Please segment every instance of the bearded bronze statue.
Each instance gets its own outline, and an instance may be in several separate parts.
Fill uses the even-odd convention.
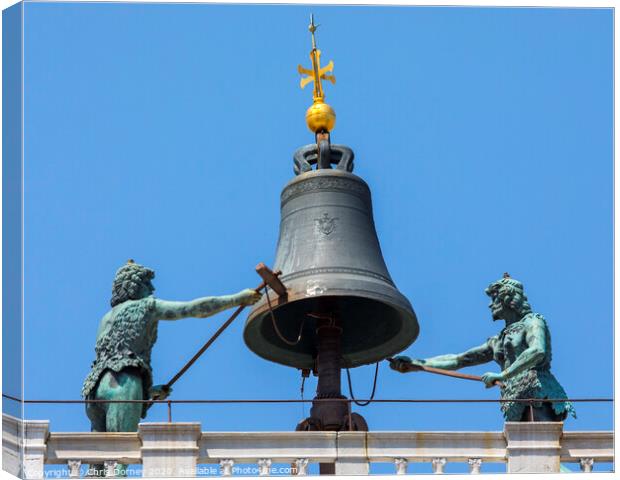
[[[505,326],[498,335],[491,337],[483,344],[459,354],[448,354],[425,359],[412,360],[405,356],[398,356],[391,360],[391,368],[402,373],[419,370],[423,366],[451,370],[495,361],[503,371],[499,373],[488,372],[482,376],[482,380],[488,388],[500,381],[501,398],[506,401],[501,403],[501,408],[506,421],[562,421],[570,414],[576,418],[574,407],[569,401],[549,402],[544,399],[568,399],[565,391],[550,370],[551,364],[551,341],[549,329],[543,316],[533,312],[525,294],[522,283],[505,274],[503,278],[489,285],[485,292],[491,299],[489,306],[494,320],[505,320]],[[533,403],[531,410],[526,402],[509,401],[518,399],[540,399]]]
[[[83,384],[82,395],[87,400],[160,400],[167,398],[172,390],[162,385],[153,385],[151,363],[151,351],[157,339],[158,324],[160,320],[175,320],[191,317],[206,318],[231,307],[256,303],[262,296],[254,290],[247,289],[233,295],[214,297],[205,297],[185,302],[160,300],[153,296],[154,289],[152,282],[154,271],[130,260],[117,271],[112,287],[111,310],[103,316],[98,329],[95,350],[96,356],[91,369]],[[86,412],[91,422],[91,432],[124,432],[137,431],[139,421],[146,416],[150,403],[116,403],[95,402],[86,404]]]

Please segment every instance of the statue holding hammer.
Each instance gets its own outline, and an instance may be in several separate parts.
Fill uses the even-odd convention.
[[[163,400],[170,394],[171,388],[165,385],[153,386],[151,364],[151,351],[157,339],[158,321],[163,320],[175,320],[191,317],[208,317],[231,307],[252,305],[262,297],[256,290],[247,289],[233,295],[214,297],[205,297],[185,302],[160,300],[153,296],[154,288],[151,281],[154,277],[154,271],[130,260],[117,271],[112,288],[111,310],[105,314],[100,323],[95,347],[96,357],[91,370],[84,382],[82,394],[86,399],[111,400]],[[91,430],[97,432],[123,432],[136,431],[140,420],[146,416],[149,403],[99,403],[86,403],[86,412],[91,422]]]
[[[492,312],[493,320],[504,320],[506,324],[499,334],[491,337],[483,344],[459,354],[448,354],[421,360],[413,360],[403,355],[390,360],[392,369],[403,373],[428,369],[437,373],[447,370],[455,370],[465,367],[495,361],[503,370],[499,373],[487,372],[480,378],[488,388],[496,384],[500,386],[502,399],[509,400],[501,403],[501,408],[506,421],[563,421],[569,412],[575,418],[575,410],[569,401],[549,402],[544,399],[568,399],[565,391],[550,370],[551,356],[551,342],[549,330],[543,316],[533,312],[525,294],[522,283],[505,274],[503,278],[489,285],[485,292],[491,299],[489,306]],[[517,399],[541,399],[532,404],[531,409],[526,402],[509,401]],[[457,374],[452,374],[472,378],[476,377]]]

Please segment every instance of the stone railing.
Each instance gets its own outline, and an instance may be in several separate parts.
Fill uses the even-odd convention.
[[[118,464],[141,464],[143,476],[154,477],[195,476],[203,465],[209,466],[211,473],[232,476],[238,465],[254,464],[258,475],[271,475],[283,472],[274,468],[277,464],[290,465],[292,474],[307,475],[309,463],[334,463],[336,474],[368,474],[372,462],[393,462],[395,474],[406,474],[409,463],[429,463],[434,473],[443,473],[446,463],[459,462],[467,464],[471,474],[480,473],[486,463],[505,463],[507,471],[512,473],[543,472],[559,472],[561,463],[578,463],[584,472],[590,472],[597,462],[613,462],[613,431],[563,432],[561,422],[507,422],[503,432],[406,432],[202,432],[200,423],[141,423],[137,433],[49,432],[49,423],[45,421],[24,421],[3,414],[3,468],[17,476],[43,478],[45,465],[63,465],[69,478],[85,474],[85,464],[102,464],[106,476],[114,476]],[[23,460],[19,455],[23,445]]]

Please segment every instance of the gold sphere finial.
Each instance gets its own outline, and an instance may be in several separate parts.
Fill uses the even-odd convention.
[[[335,112],[331,106],[321,101],[316,101],[306,110],[306,122],[309,129],[315,133],[327,131],[328,132],[334,128],[335,124],[336,116]]]
[[[309,129],[315,133],[327,131],[331,131],[335,125],[336,116],[335,112],[331,106],[324,102],[325,95],[324,94],[321,80],[326,80],[335,85],[335,76],[330,74],[333,70],[334,64],[331,60],[326,67],[321,68],[320,63],[320,59],[321,51],[316,47],[315,33],[319,25],[315,25],[313,15],[311,15],[309,29],[312,40],[312,49],[310,53],[310,57],[312,62],[312,69],[306,69],[298,64],[298,73],[307,76],[301,78],[300,85],[302,89],[308,84],[314,82],[313,97],[313,103],[308,109],[306,113],[306,122]]]

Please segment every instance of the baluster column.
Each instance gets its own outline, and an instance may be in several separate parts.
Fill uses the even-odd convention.
[[[295,460],[295,464],[296,470],[297,471],[296,475],[301,476],[306,476],[308,473],[307,468],[308,470],[308,464],[309,460],[306,458],[300,458]]]
[[[67,465],[69,472],[69,478],[79,478],[80,476],[81,460],[68,460]]]
[[[403,458],[396,458],[394,461],[397,475],[404,475],[407,473],[408,461],[407,459]]]
[[[469,473],[472,474],[480,474],[482,459],[478,458],[470,458],[469,460],[468,458],[469,469]]]
[[[257,463],[258,463],[259,471],[259,476],[269,476],[271,467],[272,461],[271,459],[259,459]]]
[[[219,462],[221,474],[223,476],[232,476],[232,471],[234,464],[234,460],[230,459],[223,459]]]
[[[433,473],[436,474],[443,474],[445,465],[447,462],[446,458],[434,458],[432,461],[432,465]]]
[[[112,478],[116,476],[116,470],[118,463],[116,460],[107,460],[105,461],[104,462],[104,476],[107,478]]]
[[[580,461],[580,468],[583,473],[591,473],[593,469],[594,462],[594,458],[581,458]]]

